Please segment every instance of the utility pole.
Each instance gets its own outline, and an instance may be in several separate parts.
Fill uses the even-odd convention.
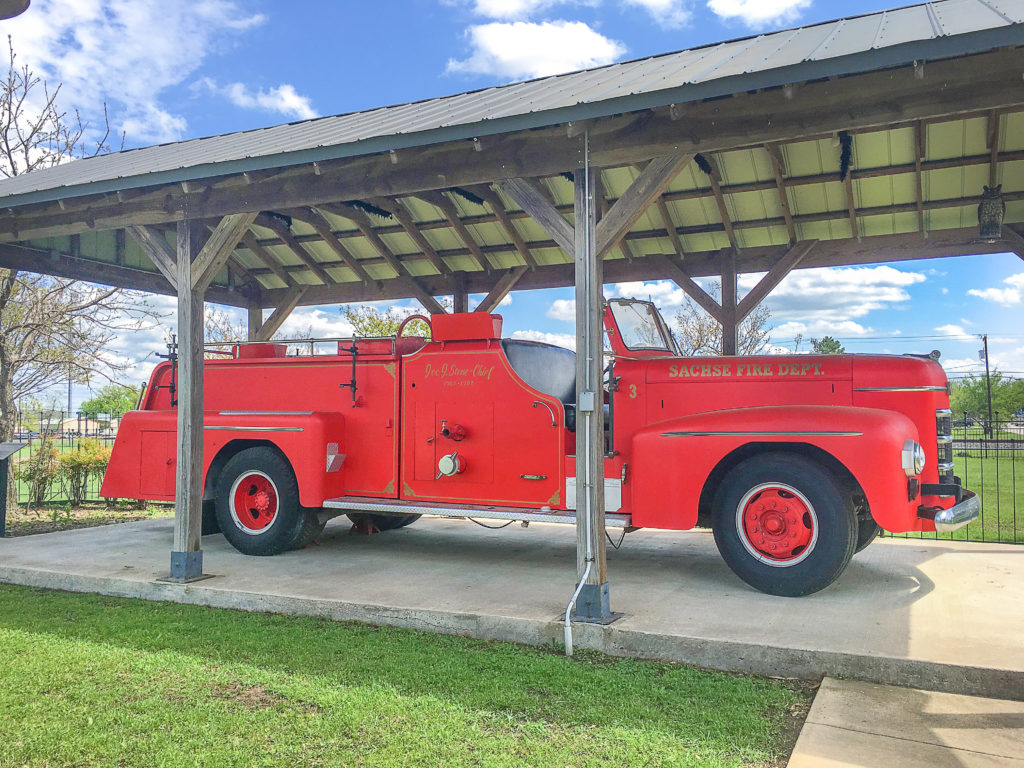
[[[992,435],[993,424],[992,401],[989,361],[988,345],[987,340],[987,334],[982,335],[983,344],[983,348],[982,352],[984,356],[986,375],[987,398],[988,420],[984,431],[986,436]]]

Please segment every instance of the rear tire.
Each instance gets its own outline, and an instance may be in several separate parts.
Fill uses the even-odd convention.
[[[882,530],[869,513],[867,516],[858,516],[858,531],[856,544],[854,554],[859,553],[872,543]]]
[[[740,463],[725,476],[715,495],[713,503],[713,530],[716,543],[723,558],[737,576],[756,589],[774,595],[796,597],[819,591],[835,581],[851,560],[857,540],[857,519],[852,503],[834,477],[818,463],[797,454],[778,452],[753,457]]]
[[[289,462],[275,449],[263,445],[241,451],[227,461],[218,479],[216,489],[216,513],[217,521],[226,539],[242,554],[261,556],[275,555],[297,547],[308,535],[310,541],[318,532],[319,520],[316,514],[300,506],[297,482]]]

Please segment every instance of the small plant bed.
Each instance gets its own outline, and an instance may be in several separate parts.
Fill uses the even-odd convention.
[[[582,653],[570,660],[554,648],[540,649],[366,625],[0,586],[0,648],[4,648],[4,672],[0,679],[0,765],[239,766],[613,766],[640,765],[748,768],[783,767],[809,706],[814,686]]]
[[[86,502],[76,508],[69,505],[50,504],[41,508],[22,506],[9,508],[7,514],[6,535],[12,537],[54,532],[170,516],[174,514],[174,504],[163,505],[146,502],[141,506],[133,500],[120,500],[111,505],[101,502]]]

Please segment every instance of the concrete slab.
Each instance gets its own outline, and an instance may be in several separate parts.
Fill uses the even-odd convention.
[[[757,674],[810,678],[826,675],[960,693],[1024,700],[1024,546],[888,540],[876,542],[855,558],[841,579],[827,590],[805,598],[780,598],[757,593],[737,579],[719,558],[710,533],[643,531],[628,535],[621,549],[608,551],[612,608],[628,615],[609,626],[574,625],[575,643],[614,655],[647,657]],[[373,536],[350,535],[345,518],[331,521],[317,545],[273,558],[248,558],[237,553],[218,535],[203,538],[206,571],[218,577],[186,586],[156,583],[168,572],[173,521],[157,520],[0,541],[0,582],[263,611],[315,615],[534,644],[562,643],[561,615],[575,585],[575,532],[571,527],[543,524],[489,531],[465,521],[424,518],[408,528]]]
[[[789,762],[789,768],[874,768],[883,765],[893,768],[969,768],[1024,768],[1024,703],[1013,701],[941,693],[825,678],[813,704]]]

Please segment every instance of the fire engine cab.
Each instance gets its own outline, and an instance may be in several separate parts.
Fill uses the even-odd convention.
[[[608,346],[604,401],[606,527],[626,530],[711,528],[723,558],[740,578],[759,590],[777,595],[802,596],[829,586],[881,529],[893,532],[953,530],[976,518],[980,501],[953,474],[948,382],[937,361],[917,356],[810,355],[688,358],[680,356],[665,322],[650,301],[611,300],[604,315]],[[408,525],[423,515],[575,524],[575,354],[558,346],[502,337],[502,317],[481,312],[425,317],[430,337],[405,336],[406,323],[394,338],[341,340],[326,354],[290,354],[283,343],[238,344],[228,358],[205,361],[204,506],[232,546],[248,555],[273,555],[310,544],[330,518],[344,513],[365,530],[387,531]],[[176,446],[176,366],[173,359],[156,367],[137,409],[124,416],[102,488],[103,496],[173,501]]]

